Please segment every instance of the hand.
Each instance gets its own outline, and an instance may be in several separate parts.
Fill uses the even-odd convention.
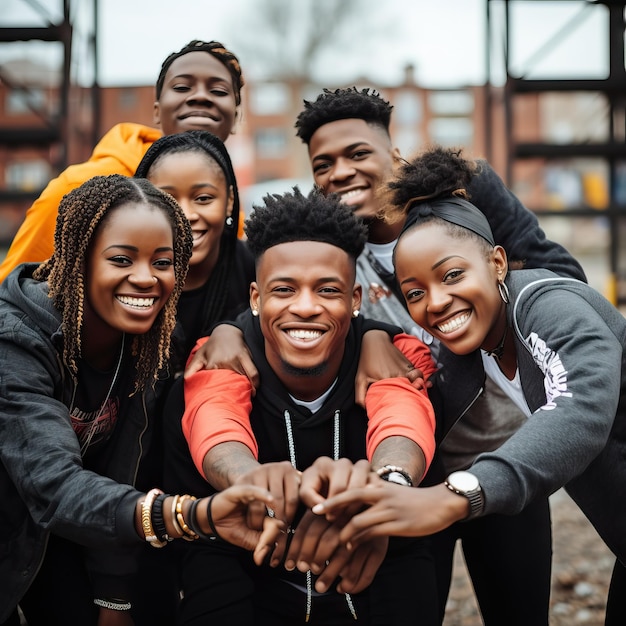
[[[375,382],[386,378],[405,377],[418,389],[423,389],[425,385],[422,372],[414,366],[399,349],[394,346],[388,334],[381,330],[370,330],[363,335],[361,351],[355,383],[355,402],[365,408],[365,398],[368,387]]]
[[[201,369],[228,369],[246,376],[251,382],[255,392],[260,382],[259,373],[254,363],[247,345],[244,341],[242,331],[231,324],[220,324],[214,328],[209,340],[203,343],[196,351],[184,372],[185,379]]]
[[[469,505],[467,499],[452,492],[444,485],[425,488],[409,488],[373,478],[367,486],[337,495],[323,503],[317,505],[312,509],[315,514],[330,516],[331,520],[338,512],[350,506],[359,505],[368,507],[349,521],[341,531],[339,540],[351,549],[375,537],[392,536],[426,536],[444,529],[467,516]]]
[[[319,457],[312,465],[303,472],[300,487],[300,498],[307,507],[312,507],[319,503],[323,502],[327,499],[346,490],[366,486],[371,469],[369,463],[365,460],[361,460],[354,464],[350,460],[343,458],[336,461],[328,457]]]
[[[341,593],[358,593],[370,584],[386,554],[388,538],[384,537],[374,539],[359,546],[353,550],[349,550],[340,543],[339,537],[341,529],[340,523],[330,523],[326,519],[308,511],[299,523],[293,536],[285,563],[286,569],[291,570],[297,567],[302,572],[310,570],[319,576],[314,586],[318,592],[325,593],[337,578],[342,578],[336,589]]]
[[[134,622],[129,611],[120,611],[111,609],[101,608],[99,609],[97,626],[134,626]]]
[[[207,513],[212,521],[214,527],[220,538],[247,550],[254,550],[255,558],[261,558],[261,563],[265,555],[273,549],[278,536],[284,533],[286,527],[283,521],[266,517],[261,525],[262,531],[258,528],[250,527],[247,522],[249,506],[259,503],[264,507],[271,507],[275,505],[272,494],[267,490],[257,486],[248,484],[232,486],[211,496],[210,511],[207,507]],[[210,499],[206,498],[207,504]]]
[[[337,592],[342,593],[358,593],[370,585],[387,553],[389,537],[379,537],[365,542],[349,551],[343,544],[335,555],[334,564],[332,560],[330,565],[338,565],[337,561],[342,558],[344,553],[351,556],[339,573],[341,580],[337,586]],[[316,583],[316,590],[322,593],[327,585],[326,579],[334,575],[334,571],[325,571],[318,579]]]
[[[272,494],[272,504],[269,508],[259,501],[250,504],[247,514],[247,523],[250,528],[259,529],[263,528],[267,515],[283,522],[285,530],[290,526],[295,516],[299,503],[299,490],[302,474],[287,461],[262,464],[237,479],[235,484],[252,484],[263,488]],[[281,562],[287,546],[287,533],[278,536],[270,564],[275,567]]]

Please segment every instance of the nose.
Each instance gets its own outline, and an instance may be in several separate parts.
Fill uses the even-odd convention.
[[[186,217],[190,222],[194,222],[198,219],[198,215],[193,204],[189,198],[176,198],[178,203]]]
[[[292,300],[290,306],[290,312],[302,318],[309,318],[319,313],[319,304],[316,296],[312,291],[307,289],[299,292]]]
[[[438,313],[443,311],[448,307],[449,307],[452,301],[452,297],[442,285],[437,287],[431,287],[426,296],[427,300],[426,306],[428,312]]]
[[[129,282],[139,289],[148,289],[154,286],[158,281],[157,277],[153,274],[151,263],[142,263],[140,264],[134,264],[133,271],[128,278]]]
[[[212,100],[211,93],[207,86],[201,83],[196,83],[193,87],[188,93],[186,99],[189,104],[198,102],[206,104],[211,104]]]
[[[330,181],[339,181],[347,179],[355,174],[355,169],[352,163],[349,159],[339,158],[335,162],[329,177]]]

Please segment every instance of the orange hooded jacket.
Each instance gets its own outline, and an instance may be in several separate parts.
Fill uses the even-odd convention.
[[[70,166],[48,184],[39,197],[27,211],[25,218],[13,240],[4,260],[0,266],[0,283],[18,265],[25,262],[40,262],[46,260],[52,255],[54,246],[54,235],[59,204],[64,195],[93,177],[100,175],[120,174],[128,176],[134,175],[136,168],[148,149],[162,134],[160,130],[135,123],[121,123],[114,126],[105,134],[97,145],[88,161]],[[243,234],[242,223],[239,223],[239,237]],[[244,221],[242,211],[240,222]]]
[[[19,264],[25,262],[41,262],[52,256],[54,245],[54,236],[58,207],[63,196],[94,176],[101,175],[119,174],[132,176],[146,151],[162,134],[160,130],[133,123],[122,123],[116,125],[107,132],[96,146],[88,161],[70,166],[48,184],[39,197],[27,211],[25,218],[13,240],[5,258],[0,267],[0,281],[4,280],[9,273]]]

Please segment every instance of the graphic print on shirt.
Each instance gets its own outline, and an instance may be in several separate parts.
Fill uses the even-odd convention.
[[[107,438],[113,430],[117,422],[119,413],[119,398],[108,398],[104,405],[93,411],[84,411],[77,407],[73,408],[70,415],[72,427],[80,443],[81,449],[89,437],[91,446]]]
[[[558,353],[549,348],[545,342],[536,333],[532,332],[526,340],[531,349],[531,352],[534,360],[544,375],[544,385],[546,397],[546,403],[539,409],[546,410],[553,410],[556,406],[556,399],[559,397],[572,397],[572,393],[568,391],[567,382],[567,371],[564,366]]]

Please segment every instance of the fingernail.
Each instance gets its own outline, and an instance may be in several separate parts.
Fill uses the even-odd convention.
[[[285,569],[289,571],[293,571],[295,568],[295,562],[292,560],[287,560],[285,563]]]
[[[309,564],[303,561],[299,561],[297,565],[299,571],[305,573],[310,569]]]
[[[324,593],[326,592],[328,588],[326,584],[320,581],[319,581],[315,583],[315,588],[318,593]]]
[[[315,514],[322,514],[324,509],[323,505],[322,503],[318,503],[312,508],[312,512]]]

